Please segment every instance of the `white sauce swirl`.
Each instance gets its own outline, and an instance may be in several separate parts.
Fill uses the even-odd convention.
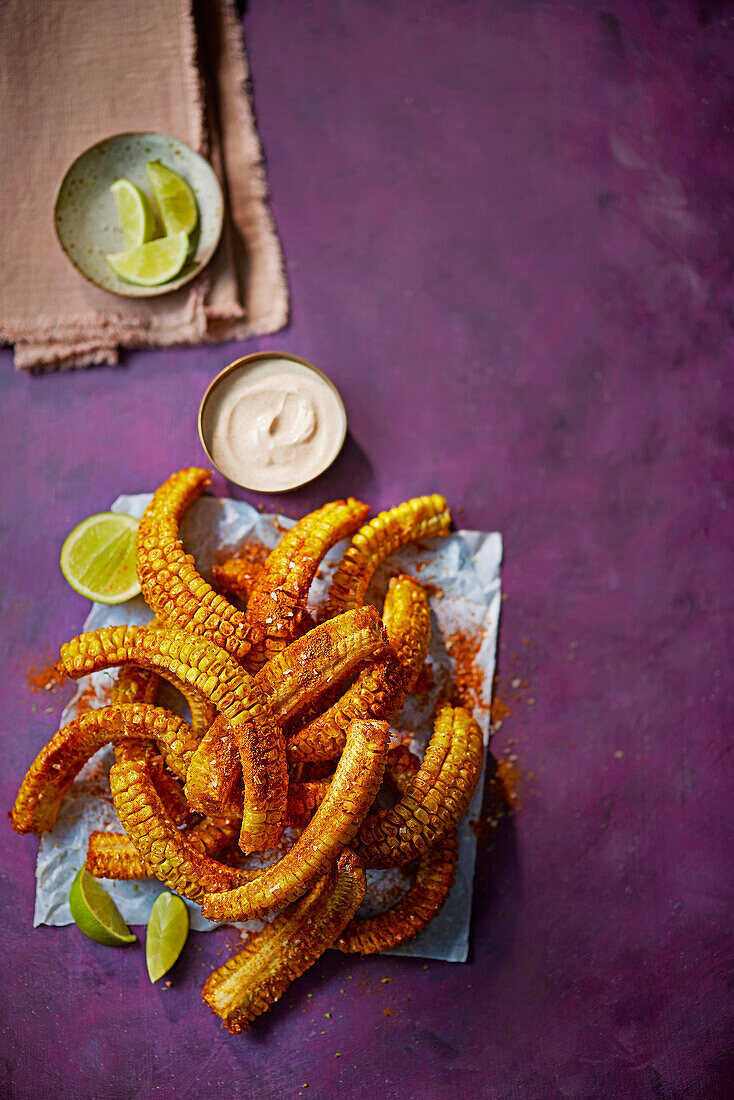
[[[203,427],[214,461],[226,477],[240,485],[260,491],[282,491],[299,485],[318,475],[333,461],[341,445],[345,426],[345,416],[341,401],[328,383],[312,369],[295,361],[274,356],[252,362],[225,375],[209,394],[204,413]]]

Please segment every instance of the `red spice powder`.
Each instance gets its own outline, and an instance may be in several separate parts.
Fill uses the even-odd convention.
[[[90,682],[76,701],[76,712],[77,716],[85,713],[95,708],[97,704],[97,694],[94,685]]]
[[[482,693],[485,672],[477,660],[483,637],[483,630],[473,637],[464,631],[458,631],[446,638],[446,648],[454,663],[453,683],[447,685],[449,701],[454,705],[462,706],[470,710],[487,705]]]
[[[487,843],[491,837],[498,822],[493,818],[485,815],[481,815],[477,817],[469,820],[469,825],[476,838],[479,843]]]
[[[56,664],[55,664],[39,670],[34,667],[28,670],[27,679],[27,684],[32,691],[53,691],[65,681],[66,677],[64,672],[60,670]]]
[[[523,776],[515,760],[510,757],[505,757],[498,760],[496,771],[493,781],[495,790],[508,807],[519,808],[520,803]]]
[[[485,797],[486,811],[468,822],[479,843],[489,843],[500,820],[520,808],[521,803],[520,799],[523,777],[515,759],[508,757],[496,759],[490,757],[488,764],[487,784]]]
[[[217,551],[215,559],[218,564],[228,560],[242,560],[254,565],[263,565],[271,551],[258,539],[252,539],[243,543],[224,547]]]
[[[434,674],[433,665],[426,662],[422,667],[419,673],[415,684],[413,688],[413,693],[419,695],[426,694],[432,689],[434,682]]]
[[[499,696],[495,692],[492,702],[490,712],[490,718],[493,725],[504,720],[509,717],[512,713],[509,708]]]

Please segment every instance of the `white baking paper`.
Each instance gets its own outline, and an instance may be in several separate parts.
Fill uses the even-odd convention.
[[[444,641],[459,630],[477,638],[484,631],[476,662],[484,674],[480,703],[474,711],[487,739],[500,605],[501,536],[462,530],[454,535],[403,548],[389,558],[373,579],[368,598],[380,608],[389,577],[397,571],[413,573],[428,588],[432,614],[433,636],[428,658],[434,669],[434,688],[420,695],[411,695],[391,723],[397,739],[412,730],[415,749],[421,753],[431,731],[435,700],[450,663]],[[76,870],[84,863],[89,833],[97,828],[121,830],[109,792],[108,773],[114,756],[108,747],[91,760],[67,794],[55,829],[42,837],[38,858],[34,925],[64,925],[72,922],[67,899]],[[203,497],[190,508],[182,532],[187,549],[194,554],[199,569],[206,577],[218,550],[256,539],[271,548],[294,520],[262,514],[245,502]],[[418,937],[391,953],[460,962],[467,959],[476,840],[469,823],[481,810],[483,777],[460,827],[460,854],[455,885],[441,914]],[[165,887],[157,881],[123,882],[105,882],[127,924],[146,924],[154,898]],[[145,623],[152,615],[141,596],[120,606],[94,605],[84,624],[85,631],[119,623]],[[78,691],[61,716],[61,725],[71,720],[81,705],[105,705],[116,673],[110,670],[79,681]],[[395,900],[407,883],[405,872],[368,872],[369,885],[363,913],[376,912],[389,899]],[[322,601],[333,566],[344,550],[341,544],[330,553],[311,589],[310,602],[315,607]],[[151,496],[119,496],[111,510],[140,517]],[[216,927],[202,917],[198,905],[188,902],[192,928],[202,931]],[[242,927],[262,927],[261,922],[252,922]]]

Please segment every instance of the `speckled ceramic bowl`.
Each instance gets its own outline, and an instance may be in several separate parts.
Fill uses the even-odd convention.
[[[208,162],[183,142],[158,133],[124,133],[107,138],[88,149],[75,160],[61,181],[54,204],[54,218],[56,233],[62,248],[71,262],[84,277],[100,288],[125,297],[151,297],[176,290],[197,275],[213,256],[220,238],[223,223],[224,203],[219,181]],[[105,254],[125,251],[125,243],[118,224],[116,204],[109,187],[117,178],[127,178],[151,195],[145,167],[151,160],[157,160],[175,170],[187,180],[195,194],[199,210],[199,225],[192,243],[193,254],[178,277],[160,286],[150,287],[135,286],[118,278],[106,262]]]

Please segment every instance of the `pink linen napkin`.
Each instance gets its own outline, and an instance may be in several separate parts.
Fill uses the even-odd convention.
[[[268,194],[261,150],[246,86],[248,71],[240,24],[231,0],[175,0],[53,0],[5,0],[0,6],[0,141],[4,150],[4,191],[0,205],[0,238],[4,246],[4,277],[0,284],[0,342],[14,343],[16,366],[36,370],[116,363],[119,347],[158,346],[237,338],[277,331],[288,321],[288,294],[280,246],[267,203]],[[134,130],[159,131],[184,141],[210,159],[224,189],[226,213],[222,242],[213,261],[198,278],[177,292],[150,299],[125,299],[97,289],[76,272],[62,252],[53,231],[53,198],[61,177],[78,154],[107,135]]]

